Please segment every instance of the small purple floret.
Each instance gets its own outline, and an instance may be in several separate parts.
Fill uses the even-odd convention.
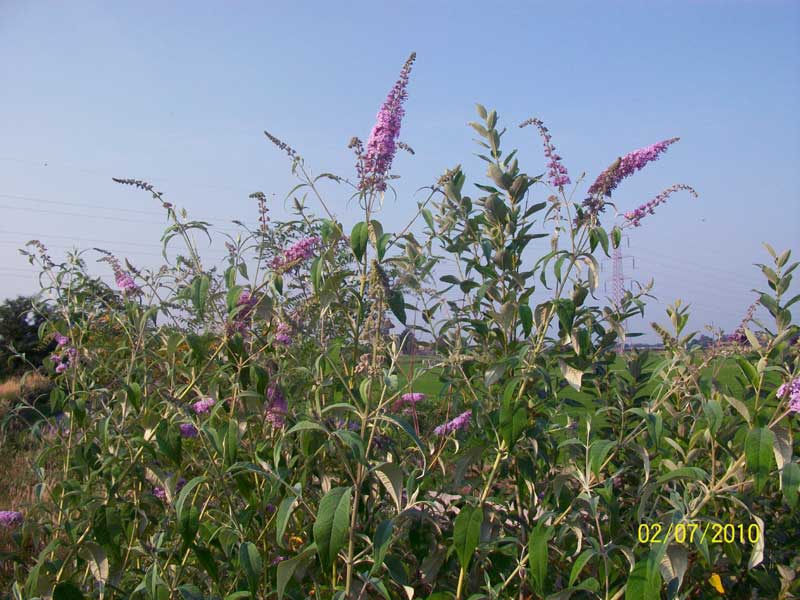
[[[17,511],[0,511],[0,527],[6,529],[10,529],[19,525],[23,522],[23,516],[21,512]]]
[[[441,436],[463,429],[465,429],[469,426],[472,415],[472,410],[467,410],[450,421],[440,425],[434,429],[434,434]]]
[[[216,403],[215,399],[208,397],[200,400],[191,405],[192,410],[198,415],[203,414],[207,414]]]
[[[189,423],[181,423],[179,426],[181,436],[187,438],[196,438],[199,433],[197,429],[193,424]]]

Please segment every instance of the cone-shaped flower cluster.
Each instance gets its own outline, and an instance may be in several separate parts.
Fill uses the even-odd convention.
[[[386,180],[398,147],[398,141],[404,111],[403,104],[407,97],[407,87],[412,66],[417,55],[413,52],[404,65],[397,81],[389,93],[377,116],[376,121],[367,143],[366,153],[360,156],[359,166],[360,186],[362,190],[372,189],[383,192],[386,188]]]
[[[795,378],[789,382],[782,384],[777,391],[777,397],[782,399],[788,396],[789,402],[789,409],[791,412],[800,413],[800,378]]]
[[[21,512],[15,511],[0,511],[0,528],[6,529],[10,529],[19,525],[23,522],[23,516]]]
[[[287,402],[280,388],[276,383],[271,383],[266,392],[267,404],[265,412],[265,416],[268,423],[273,427],[277,429],[283,427],[287,410]]]
[[[273,270],[281,270],[297,266],[299,263],[314,256],[315,251],[321,242],[321,238],[317,236],[311,236],[303,239],[295,243],[288,248],[284,250],[282,254],[271,261],[270,266]]]
[[[209,413],[211,409],[216,403],[214,399],[210,397],[206,397],[192,404],[191,408],[194,413],[199,415]]]
[[[441,436],[463,429],[465,429],[469,426],[472,415],[472,410],[467,410],[450,421],[438,426],[434,430],[434,434]]]
[[[588,191],[590,195],[611,196],[611,192],[616,188],[621,181],[641,169],[650,162],[657,160],[667,149],[671,145],[679,140],[677,136],[631,152],[618,160],[599,175]]]

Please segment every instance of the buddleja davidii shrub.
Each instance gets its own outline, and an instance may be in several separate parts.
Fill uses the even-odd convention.
[[[659,420],[661,437],[679,450],[680,463],[666,458],[659,461],[663,470],[682,473],[685,484],[681,501],[664,496],[650,499],[654,519],[663,523],[686,521],[729,524],[754,534],[744,543],[703,544],[682,557],[689,560],[688,587],[701,590],[704,571],[724,571],[722,585],[736,594],[754,588],[771,595],[787,594],[798,586],[789,575],[797,567],[788,532],[798,530],[798,449],[794,434],[796,407],[791,393],[787,393],[798,370],[797,326],[792,323],[789,308],[799,297],[784,301],[796,264],[788,266],[789,250],[779,255],[767,244],[774,266],[760,265],[772,293],[759,292],[759,302],[774,321],[774,326],[755,320],[751,309],[738,331],[721,342],[719,352],[692,352],[686,347],[693,334],[681,335],[688,319],[686,308],[674,307],[669,311],[675,334],[657,327],[665,342],[666,354],[654,377],[659,386],[653,393],[649,415]],[[720,354],[722,369],[705,368]],[[737,376],[723,378],[720,373],[725,370]]]
[[[609,454],[624,422],[624,406],[617,389],[618,381],[609,374],[624,320],[642,311],[644,290],[626,295],[621,306],[600,309],[585,302],[597,286],[597,261],[592,251],[620,241],[618,229],[610,237],[599,224],[598,208],[571,203],[563,190],[570,183],[546,129],[537,119],[529,122],[541,132],[550,161],[548,179],[557,193],[546,202],[531,203],[529,189],[540,180],[521,173],[514,151],[503,159],[496,113],[477,107],[484,124],[473,124],[490,156],[483,156],[492,185],[475,184],[486,195],[474,201],[462,193],[465,177],[459,167],[447,173],[440,183],[445,195],[431,232],[444,251],[454,255],[461,272],[441,279],[463,295],[461,301],[445,297],[440,305],[449,313],[430,334],[448,340],[450,358],[443,362],[444,380],[461,403],[453,412],[470,407],[479,433],[468,438],[465,449],[452,458],[461,464],[476,463],[475,495],[465,495],[451,537],[459,556],[456,598],[482,583],[491,598],[531,588],[541,594],[554,583],[562,590],[566,585],[562,578],[546,582],[549,544],[560,549],[577,532],[576,557],[585,539],[604,547],[603,534],[610,542],[615,532],[600,530],[598,502],[616,500],[611,478],[602,473],[610,461]],[[556,281],[549,300],[533,305],[537,277],[544,289],[548,286],[547,267]],[[604,560],[601,569],[617,578],[630,566],[621,551],[616,564]],[[549,237],[551,242],[537,260],[530,245],[536,239]],[[549,205],[544,222],[552,224],[552,233],[544,232],[534,217]],[[517,563],[498,568],[505,561],[493,550],[499,544],[505,555],[517,556]],[[565,402],[563,387],[569,385],[583,393]],[[491,540],[479,534],[482,524],[495,530]],[[452,486],[456,482],[446,477],[439,485]],[[598,585],[596,580],[588,579],[586,590]],[[593,555],[584,553],[581,562],[584,566]],[[641,369],[636,381],[641,387],[644,376]],[[567,240],[565,249],[559,246],[559,238]],[[607,590],[615,583],[606,579]]]
[[[301,280],[298,257],[283,254],[273,259],[267,281],[245,288],[236,285],[236,272],[246,278],[247,271],[234,252],[224,279],[203,268],[187,231],[193,228],[205,230],[205,224],[185,225],[165,202],[172,224],[163,241],[179,234],[185,239],[191,259],[180,259],[173,269],[163,269],[149,285],[147,297],[115,259],[112,263],[122,297],[84,274],[82,261],[61,271],[43,254],[46,270],[55,271],[54,286],[62,320],[54,324],[61,354],[55,371],[62,374],[63,391],[53,395],[54,408],[68,414],[68,433],[62,438],[64,479],[41,509],[53,513],[41,536],[52,540],[28,575],[24,592],[31,595],[88,580],[89,571],[102,588],[130,593],[135,589],[159,597],[182,581],[216,581],[222,591],[246,582],[255,592],[253,576],[258,549],[244,539],[262,539],[256,532],[275,519],[273,504],[286,490],[275,490],[277,480],[261,467],[243,468],[273,457],[271,442],[286,413],[282,387],[294,393],[291,377],[279,381],[277,365],[287,352],[279,349],[269,360],[259,359],[264,350],[289,344],[288,332],[277,333],[272,311],[256,311],[252,297],[266,287],[298,309],[303,303],[282,292],[282,279]],[[158,313],[168,318],[181,313],[170,325],[157,325]],[[259,294],[268,309],[277,303]],[[254,316],[261,316],[259,327],[250,327]],[[187,492],[203,494],[190,503]],[[141,184],[156,197],[162,196],[145,183]]]

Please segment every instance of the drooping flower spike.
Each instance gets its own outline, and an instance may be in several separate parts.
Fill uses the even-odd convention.
[[[571,183],[566,167],[561,162],[562,158],[556,151],[555,147],[552,143],[552,139],[548,129],[540,119],[536,118],[531,118],[520,124],[520,129],[529,125],[534,125],[538,130],[543,140],[544,150],[545,155],[549,160],[548,165],[548,177],[550,182],[553,187],[562,188]]]
[[[619,184],[623,180],[641,169],[650,162],[657,160],[667,149],[672,144],[679,141],[679,137],[674,137],[631,152],[616,161],[599,175],[588,191],[589,195],[605,196],[610,197],[612,192]]]
[[[634,210],[625,213],[624,216],[630,224],[635,227],[640,226],[642,220],[648,215],[654,214],[654,209],[661,204],[665,203],[670,196],[677,191],[684,190],[697,199],[698,193],[690,186],[683,184],[676,184],[663,191],[653,199]]]

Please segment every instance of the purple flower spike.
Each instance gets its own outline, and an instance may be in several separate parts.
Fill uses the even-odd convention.
[[[789,382],[782,384],[777,391],[777,397],[782,399],[788,396],[789,401],[789,405],[788,407],[789,411],[796,413],[800,413],[800,378],[795,378]]]
[[[197,429],[193,424],[189,423],[181,423],[179,426],[181,436],[187,438],[196,438],[199,433]]]
[[[434,429],[434,434],[441,436],[454,432],[458,430],[465,429],[469,426],[472,415],[472,410],[468,410],[455,417],[454,419],[439,426]]]
[[[386,188],[386,179],[398,148],[398,140],[402,119],[405,113],[403,104],[407,98],[407,87],[411,70],[416,57],[416,53],[412,53],[404,65],[397,81],[389,93],[379,112],[367,143],[366,152],[360,156],[359,166],[360,190],[372,189],[383,192]]]
[[[286,323],[280,322],[277,327],[275,338],[276,343],[283,345],[291,345],[292,341],[291,332],[291,327]]]
[[[6,529],[10,529],[15,527],[19,525],[23,522],[23,516],[21,512],[15,511],[0,511],[0,527]]]
[[[216,403],[215,399],[208,397],[200,400],[191,405],[192,411],[199,415],[202,414],[207,414]]]
[[[313,236],[302,239],[283,251],[282,255],[275,258],[270,262],[270,267],[275,270],[288,269],[298,266],[301,262],[313,257],[318,247],[321,243],[321,238],[317,236]]]
[[[266,396],[268,403],[266,409],[265,417],[268,423],[274,428],[278,429],[283,427],[285,423],[285,416],[287,412],[287,402],[279,387],[276,383],[271,383],[267,390]]]
[[[56,333],[54,337],[54,339],[56,342],[58,347],[61,347],[67,345],[70,341],[68,337],[61,334],[60,333]]]
[[[691,187],[684,184],[677,184],[668,188],[662,192],[653,199],[637,208],[633,211],[626,212],[624,216],[634,228],[639,226],[642,219],[648,214],[653,215],[655,207],[666,202],[670,195],[677,191],[684,190],[690,193],[693,197],[697,198],[699,194]]]
[[[555,147],[552,143],[549,131],[540,119],[532,118],[522,123],[519,127],[524,127],[528,125],[534,125],[538,130],[543,140],[545,156],[549,159],[548,165],[548,176],[551,186],[561,188],[571,183],[566,167],[561,162],[562,158],[557,153]]]
[[[648,163],[656,160],[666,151],[668,147],[681,138],[674,137],[634,151],[622,157],[600,174],[588,191],[589,195],[611,196],[611,193],[623,179],[642,169]]]

